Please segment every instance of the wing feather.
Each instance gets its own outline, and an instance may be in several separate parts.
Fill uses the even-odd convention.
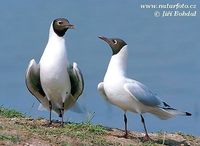
[[[135,81],[131,81],[133,82],[129,82],[124,85],[125,90],[128,92],[129,92],[130,95],[143,104],[149,106],[158,106],[162,103],[160,99],[152,92],[144,85],[142,83]]]
[[[26,85],[28,89],[31,93],[33,95],[40,101],[40,99],[44,98],[45,96],[45,94],[42,88],[40,80],[40,68],[38,64],[37,65],[35,61],[33,58],[30,62],[28,67],[26,73],[25,79]]]
[[[104,87],[104,83],[102,82],[101,81],[98,85],[97,89],[102,97],[107,101],[109,101],[105,92]]]
[[[75,102],[82,93],[84,88],[84,83],[83,76],[80,69],[78,68],[77,63],[74,62],[73,65],[69,65],[68,69],[68,73],[70,78],[71,86],[71,95],[75,98]]]
[[[26,85],[31,94],[36,97],[36,98],[41,104],[44,108],[49,109],[49,102],[42,88],[40,80],[40,68],[39,64],[36,63],[34,59],[32,59],[29,63],[28,67],[26,71],[25,80]],[[56,109],[52,109],[58,113],[59,111]]]

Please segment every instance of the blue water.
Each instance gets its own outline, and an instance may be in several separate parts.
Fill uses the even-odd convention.
[[[111,54],[110,48],[96,36],[103,35],[110,37],[118,37],[123,39],[129,44],[128,76],[146,84],[151,90],[159,95],[164,100],[172,106],[181,110],[190,112],[194,115],[190,117],[179,117],[164,121],[157,118],[149,114],[144,115],[149,132],[164,131],[180,131],[195,135],[200,135],[200,69],[200,63],[199,59],[200,51],[200,35],[199,31],[200,21],[200,13],[198,8],[196,17],[173,17],[157,18],[153,16],[153,9],[141,9],[139,4],[147,2],[141,0],[129,1],[115,0],[105,1],[107,0],[98,1],[86,0],[77,2],[64,0],[54,1],[26,1],[28,0],[12,1],[9,0],[5,1],[1,1],[0,8],[0,65],[1,71],[0,82],[0,105],[15,109],[33,117],[41,117],[48,118],[48,112],[37,110],[39,103],[26,89],[24,79],[25,71],[30,59],[35,58],[38,63],[48,38],[49,25],[54,18],[61,17],[67,18],[70,22],[76,26],[76,29],[67,31],[67,37],[68,57],[71,62],[76,61],[84,74],[85,82],[85,89],[83,94],[80,98],[79,102],[87,108],[93,118],[71,112],[65,112],[65,120],[79,122],[89,120],[94,123],[112,127],[120,128],[124,128],[123,117],[123,112],[116,107],[110,105],[103,100],[98,93],[96,88],[98,83],[103,79]],[[143,127],[140,121],[140,117],[136,114],[128,113],[128,126],[129,130],[138,131],[143,131]],[[181,3],[194,4],[199,8],[199,2],[196,0],[190,1],[186,0],[182,0]],[[181,1],[168,0],[167,3],[176,3]],[[148,3],[156,3],[152,0],[149,0]],[[166,3],[166,1],[159,1],[159,3]],[[58,119],[57,115],[53,115],[55,119]]]

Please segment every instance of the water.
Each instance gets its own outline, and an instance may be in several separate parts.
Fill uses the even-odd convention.
[[[0,105],[18,110],[34,117],[43,117],[48,118],[48,112],[37,110],[39,102],[26,90],[24,78],[25,71],[30,59],[35,58],[38,63],[48,39],[49,25],[54,18],[60,17],[64,17],[68,18],[70,22],[76,26],[76,30],[69,30],[66,37],[67,41],[69,59],[71,62],[76,61],[84,74],[85,82],[85,88],[84,93],[80,98],[79,102],[86,107],[94,117],[90,121],[112,127],[123,128],[123,112],[119,109],[106,103],[100,96],[96,89],[97,85],[103,78],[111,55],[111,51],[107,45],[96,37],[100,35],[123,38],[129,46],[128,75],[133,78],[143,83],[160,96],[168,103],[172,106],[184,111],[188,111],[192,113],[193,117],[179,117],[164,121],[157,118],[149,114],[145,114],[145,118],[149,132],[161,131],[181,131],[195,135],[200,135],[200,128],[199,124],[200,120],[200,94],[199,90],[200,76],[200,63],[199,59],[200,49],[200,35],[199,31],[200,21],[200,13],[197,9],[197,17],[179,17],[157,18],[153,17],[153,10],[141,9],[140,4],[146,1],[118,1],[114,0],[106,1],[96,1],[88,0],[76,2],[63,0],[57,1],[31,1],[22,0],[18,1],[1,1],[0,10],[0,41],[0,47],[1,51],[0,58],[0,66],[1,70],[0,83]],[[128,112],[128,130],[143,131],[139,116]],[[70,111],[65,113],[65,120],[78,122],[88,120],[85,115],[76,114]],[[196,3],[199,8],[199,1],[181,1],[184,3]],[[167,3],[176,3],[170,0]],[[53,118],[58,118],[56,114]],[[154,1],[148,1],[149,4]],[[164,3],[166,1],[159,1]]]

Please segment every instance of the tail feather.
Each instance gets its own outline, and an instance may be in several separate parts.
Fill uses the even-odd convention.
[[[157,108],[152,110],[151,112],[155,115],[161,119],[168,119],[174,117],[178,115],[185,116],[191,116],[192,114],[188,112],[185,112],[179,111],[176,109],[170,107],[166,107],[164,108]]]
[[[188,112],[185,112],[186,116],[191,116],[192,114]]]

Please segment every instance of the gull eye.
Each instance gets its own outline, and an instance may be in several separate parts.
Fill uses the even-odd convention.
[[[64,23],[62,21],[58,21],[58,24],[61,25]]]
[[[113,43],[116,44],[117,44],[117,40],[113,40]]]

